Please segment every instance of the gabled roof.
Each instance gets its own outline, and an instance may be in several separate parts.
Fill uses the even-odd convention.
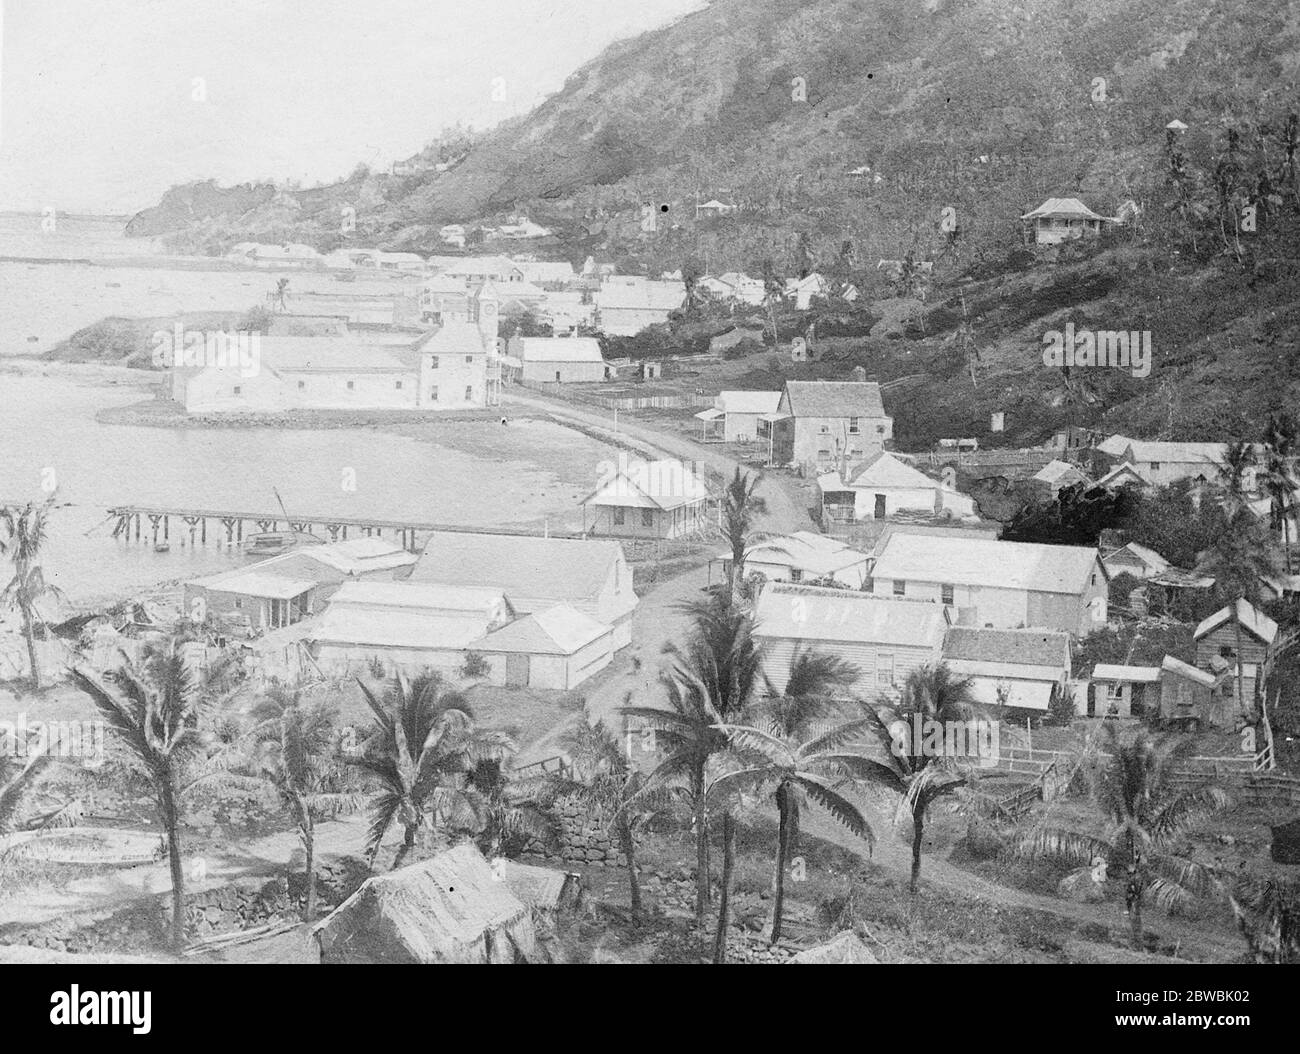
[[[781,397],[781,391],[751,391],[729,390],[720,392],[718,398],[725,413],[754,414],[772,413],[776,411]]]
[[[878,381],[795,381],[786,381],[785,391],[793,417],[862,417],[881,418],[886,417]]]
[[[808,531],[797,531],[790,535],[769,538],[746,547],[745,556],[747,563],[774,564],[796,568],[815,576],[824,576],[867,561],[868,555],[834,538]],[[730,560],[732,555],[729,549],[715,554],[714,560]]]
[[[1152,482],[1148,479],[1143,471],[1131,462],[1122,462],[1114,467],[1097,481],[1097,486],[1105,488],[1114,485],[1123,486],[1125,482],[1132,482],[1132,479],[1126,479],[1122,477],[1131,477],[1145,486],[1152,486]]]
[[[1166,570],[1172,566],[1169,561],[1153,550],[1138,543],[1130,542],[1103,557],[1103,563],[1118,559],[1122,561],[1123,556],[1128,555],[1136,559],[1146,567],[1158,572]]]
[[[245,570],[225,573],[195,580],[192,584],[203,586],[210,591],[273,599],[289,599],[299,596],[315,587],[319,583],[309,578],[291,578],[259,571]]]
[[[1273,643],[1278,631],[1278,624],[1243,598],[1238,598],[1233,605],[1228,605],[1204,619],[1195,629],[1194,638],[1198,640],[1232,618],[1234,606],[1237,619],[1243,628],[1267,644]]]
[[[393,608],[407,608],[430,612],[464,612],[485,613],[498,609],[513,613],[509,600],[501,589],[488,586],[455,586],[407,581],[394,582],[378,581],[358,581],[344,583],[331,599],[331,607],[349,604]]]
[[[944,660],[967,660],[975,662],[1015,664],[1069,669],[1069,634],[1062,632],[1026,629],[1013,630],[952,626],[945,634],[942,653]]]
[[[278,573],[294,573],[288,569],[309,568],[313,563],[338,575],[324,574],[325,579],[339,580],[343,577],[411,565],[416,561],[417,555],[404,550],[401,546],[376,535],[338,542],[298,547],[291,551],[265,560],[255,565],[259,571]]]
[[[548,607],[557,602],[575,602],[596,599],[610,576],[612,570],[623,558],[622,546],[614,541],[439,531],[431,533],[409,581],[455,585],[491,586],[506,592],[519,610],[537,610],[537,601],[550,601],[540,606]],[[623,591],[631,597],[630,582],[626,582]],[[636,603],[633,596],[629,608]]]
[[[647,280],[640,282],[605,282],[596,295],[597,306],[602,310],[634,309],[663,311],[669,312],[681,307],[685,299],[685,283]]]
[[[394,349],[387,349],[347,336],[263,336],[260,341],[262,366],[278,373],[326,372],[406,372],[414,368],[411,356]],[[413,348],[418,338],[412,337],[410,343]]]
[[[611,632],[611,628],[567,605],[561,604],[527,615],[485,635],[468,646],[475,650],[535,654],[570,655]]]
[[[754,621],[756,638],[791,638],[809,641],[862,642],[926,648],[938,646],[948,625],[947,609],[938,604],[916,600],[898,599],[856,591],[771,583],[762,590],[756,607]]]
[[[874,579],[929,582],[1076,595],[1081,592],[1099,561],[1097,551],[1091,547],[1061,546],[971,538],[939,537],[896,533],[891,535],[872,572]]]
[[[1068,478],[1081,479],[1086,478],[1083,472],[1071,463],[1057,459],[1053,459],[1033,476],[1034,480],[1051,484],[1056,483]]]
[[[690,468],[675,460],[657,460],[649,462],[637,462],[635,469],[629,466],[619,469],[615,476],[602,484],[579,503],[584,505],[670,509],[701,502],[708,498],[708,487]]]
[[[1135,439],[1121,435],[1112,435],[1098,445],[1097,450],[1115,457],[1123,457],[1131,450],[1134,460],[1141,462],[1198,463],[1215,466],[1222,464],[1228,446],[1224,443],[1154,441]]]
[[[1040,206],[1021,216],[1022,220],[1042,218],[1057,218],[1107,220],[1112,218],[1099,215],[1087,207],[1078,198],[1049,198]]]
[[[847,483],[842,483],[838,473],[831,473],[818,479],[822,490],[850,488],[863,489],[878,488],[925,489],[943,489],[941,483],[919,471],[888,452],[880,451],[873,455],[850,471]]]

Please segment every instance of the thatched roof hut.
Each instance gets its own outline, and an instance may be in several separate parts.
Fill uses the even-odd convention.
[[[520,963],[540,957],[532,912],[473,845],[463,843],[431,859],[371,878],[312,931],[323,963]]]

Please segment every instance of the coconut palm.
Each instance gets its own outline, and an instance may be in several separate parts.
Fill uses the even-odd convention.
[[[709,896],[708,823],[705,776],[709,759],[727,748],[727,737],[718,726],[740,715],[750,705],[761,678],[759,651],[752,637],[750,619],[732,607],[726,597],[684,606],[692,619],[689,644],[668,649],[673,661],[662,677],[669,707],[623,707],[620,712],[655,729],[656,743],[667,755],[649,777],[650,786],[684,778],[694,817],[697,846],[697,923],[702,927]]]
[[[35,643],[36,624],[41,621],[36,605],[44,597],[61,598],[60,590],[45,581],[42,569],[36,562],[47,538],[47,519],[53,500],[48,500],[39,506],[31,502],[21,508],[15,507],[0,507],[0,553],[7,554],[14,566],[14,576],[0,593],[0,601],[18,609],[22,622],[22,631],[27,646],[33,689],[41,689],[41,678]]]
[[[635,856],[638,831],[657,813],[669,807],[673,795],[669,788],[649,785],[647,775],[634,767],[614,736],[599,722],[594,723],[584,714],[581,720],[562,737],[561,744],[572,761],[573,778],[550,777],[546,799],[552,802],[561,797],[576,796],[592,814],[605,816],[613,830],[626,863],[632,916],[635,921],[642,915],[642,899]]]
[[[895,773],[904,792],[898,808],[898,818],[907,817],[912,827],[912,857],[909,890],[916,894],[921,873],[924,832],[931,806],[939,799],[956,794],[980,777],[978,766],[966,752],[949,752],[943,739],[937,744],[915,736],[915,730],[928,727],[973,729],[976,712],[970,695],[971,681],[954,674],[945,663],[914,669],[906,678],[898,706],[863,704],[869,730],[881,748],[880,757]]]
[[[1280,964],[1300,962],[1300,885],[1284,878],[1258,878],[1239,874],[1234,881],[1229,900],[1256,963]]]
[[[472,818],[472,833],[481,852],[489,859],[508,854],[508,850],[532,839],[549,845],[555,841],[555,827],[540,796],[543,791],[540,781],[515,781],[512,777],[505,758],[485,757],[475,762],[466,777],[464,793]]]
[[[1235,515],[1237,511],[1244,507],[1246,500],[1247,481],[1257,465],[1254,446],[1246,442],[1238,441],[1229,444],[1225,451],[1223,462],[1219,469],[1219,480],[1225,491],[1225,509],[1230,517]]]
[[[723,491],[721,510],[723,531],[731,551],[731,559],[728,582],[730,595],[733,602],[738,598],[743,578],[746,548],[757,521],[767,510],[766,501],[756,493],[759,482],[759,476],[745,473],[737,466],[732,477],[727,483]]]
[[[1017,848],[1021,855],[1091,868],[1099,861],[1125,874],[1125,902],[1134,950],[1143,950],[1142,908],[1149,893],[1157,905],[1169,910],[1217,888],[1212,870],[1170,851],[1172,846],[1200,821],[1229,804],[1224,790],[1210,783],[1179,794],[1169,781],[1174,761],[1191,745],[1177,737],[1153,738],[1143,732],[1132,743],[1121,743],[1115,730],[1108,725],[1109,755],[1103,755],[1089,773],[1092,799],[1107,821],[1105,833],[1100,837],[1080,832],[1050,828],[1039,829],[1026,836]]]
[[[147,649],[138,666],[127,662],[115,673],[115,687],[111,690],[80,668],[73,669],[73,683],[90,698],[118,739],[141,763],[151,785],[161,823],[166,836],[172,888],[172,944],[178,950],[184,945],[184,873],[179,829],[183,794],[207,773],[194,774],[194,765],[210,756],[208,737],[200,731],[202,697],[195,687],[195,680],[179,646],[173,640]]]
[[[450,688],[438,673],[430,672],[409,681],[399,674],[381,701],[364,682],[358,680],[365,701],[376,717],[371,733],[359,754],[347,760],[377,778],[379,786],[371,801],[371,822],[365,845],[366,858],[372,867],[383,839],[394,822],[401,823],[405,836],[391,867],[396,870],[409,855],[421,830],[432,832],[439,817],[445,816],[462,825],[469,821],[468,802],[463,793],[465,777],[482,758],[502,757],[514,748],[506,737],[474,728],[474,717],[462,694]]]
[[[797,837],[804,796],[823,808],[854,834],[865,839],[869,848],[874,847],[874,834],[859,808],[839,792],[838,783],[844,777],[901,791],[902,783],[892,764],[871,759],[845,745],[870,731],[871,718],[838,723],[804,739],[797,725],[793,734],[776,719],[769,721],[766,728],[743,725],[722,726],[739,756],[736,769],[714,780],[714,794],[722,794],[733,788],[774,786],[779,818],[775,892],[771,942],[780,940],[784,905],[784,867],[790,845]]]
[[[37,745],[37,749],[29,749],[25,760],[19,765],[16,755],[0,754],[0,835],[9,834],[17,828],[20,809],[27,795],[34,787],[51,762],[50,756]]]
[[[303,921],[314,921],[316,910],[315,840],[317,823],[357,809],[359,796],[346,790],[343,769],[334,755],[336,710],[328,701],[304,701],[301,692],[274,691],[251,712],[256,723],[247,735],[254,748],[251,767],[254,774],[270,782],[294,819],[305,857],[306,893]]]
[[[1287,574],[1291,573],[1289,524],[1295,511],[1293,496],[1297,486],[1295,459],[1300,450],[1300,425],[1289,413],[1276,413],[1270,416],[1264,435],[1264,454],[1265,466],[1264,487],[1270,499],[1270,525],[1281,533],[1284,566]]]

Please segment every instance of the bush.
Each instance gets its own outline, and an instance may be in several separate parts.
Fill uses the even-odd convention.
[[[460,670],[463,679],[475,679],[487,676],[491,668],[489,662],[481,653],[471,651],[466,654]]]
[[[1058,686],[1054,686],[1049,701],[1047,713],[1047,723],[1061,727],[1069,727],[1076,716],[1074,695],[1069,689],[1063,690]]]
[[[378,680],[383,680],[386,676],[386,667],[381,657],[377,655],[372,655],[368,661],[368,668],[372,677]]]

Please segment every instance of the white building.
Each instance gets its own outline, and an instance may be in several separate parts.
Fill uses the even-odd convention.
[[[598,341],[593,338],[566,337],[562,338],[537,338],[516,336],[509,340],[507,354],[520,362],[523,381],[537,383],[590,383],[605,380],[613,375],[613,369],[605,361]]]
[[[847,523],[867,519],[886,519],[900,512],[914,512],[963,518],[977,515],[973,499],[919,471],[887,452],[880,451],[849,471],[846,476],[837,470],[818,477],[824,516],[830,521]]]
[[[748,546],[745,551],[744,576],[760,575],[768,582],[790,582],[796,584],[836,583],[852,589],[861,589],[868,577],[870,556],[834,538],[809,531],[797,531],[790,535],[768,538]],[[716,554],[710,562],[710,579],[714,564],[719,564],[723,580],[728,575],[732,558],[730,551],[723,551]]]
[[[943,661],[956,676],[969,680],[971,700],[982,707],[1003,706],[1046,711],[1053,692],[1065,693],[1071,674],[1070,635],[1059,631],[994,629],[954,626],[946,632],[942,652]]]
[[[702,424],[702,440],[721,440],[725,442],[753,442],[767,439],[769,425],[764,416],[776,413],[781,397],[781,391],[744,391],[732,390],[719,393],[712,408],[694,415]]]

